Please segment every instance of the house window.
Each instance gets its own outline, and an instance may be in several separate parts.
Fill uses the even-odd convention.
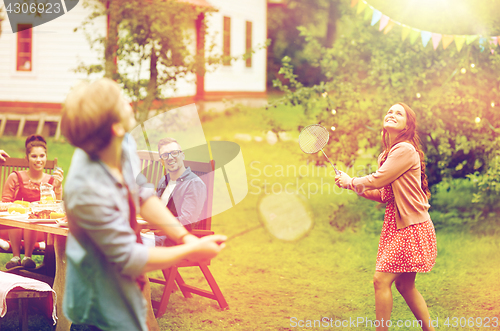
[[[17,43],[17,63],[16,65],[17,71],[32,71],[32,24],[18,24]]]
[[[231,44],[231,21],[230,17],[228,17],[224,16],[223,37],[223,56],[228,58],[223,59],[223,64],[227,66],[231,64],[231,60],[227,57],[231,56],[230,48]]]
[[[246,21],[246,53],[250,53],[252,49],[252,22],[248,21]],[[252,67],[252,59],[251,54],[246,60],[246,67]]]

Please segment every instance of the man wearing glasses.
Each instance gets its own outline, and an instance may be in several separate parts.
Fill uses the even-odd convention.
[[[184,162],[185,156],[180,146],[176,140],[172,138],[163,138],[158,144],[158,148],[161,161],[167,171],[167,175],[162,177],[157,187],[157,195],[169,210],[188,231],[196,228],[196,226],[204,217],[205,204],[207,197],[207,189],[203,181],[187,167],[185,167]],[[155,246],[170,246],[174,244],[165,236],[155,235]]]

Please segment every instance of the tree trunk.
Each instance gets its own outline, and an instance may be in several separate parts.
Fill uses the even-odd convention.
[[[108,25],[107,36],[105,46],[105,77],[112,79],[116,79],[117,70],[116,55],[118,36],[118,23],[120,8],[120,0],[111,0],[107,2],[108,13],[107,15]]]
[[[328,48],[332,47],[336,37],[336,29],[337,21],[340,17],[339,6],[339,0],[331,0],[329,2],[328,15],[328,19],[327,28],[324,46]]]
[[[148,119],[148,114],[151,106],[156,98],[157,94],[158,87],[157,83],[158,77],[157,60],[158,60],[157,56],[156,51],[153,44],[151,52],[150,63],[150,77],[147,88],[147,94],[142,105],[139,110],[139,124],[141,124]]]
[[[203,101],[205,93],[204,79],[206,70],[205,69],[205,39],[206,31],[205,14],[200,12],[195,24],[196,28],[196,50],[197,54],[196,75],[196,98]]]

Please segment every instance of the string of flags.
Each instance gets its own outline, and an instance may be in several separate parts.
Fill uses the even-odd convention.
[[[351,0],[351,7],[355,7],[357,5],[356,11],[358,15],[364,12],[364,19],[367,20],[371,19],[371,27],[378,23],[379,23],[379,30],[386,34],[396,25],[402,26],[402,32],[401,36],[403,41],[408,38],[411,44],[414,44],[420,35],[424,48],[431,41],[435,51],[441,42],[443,49],[446,49],[454,40],[458,53],[463,48],[464,44],[471,45],[474,41],[479,40],[480,51],[483,52],[488,45],[492,54],[493,54],[497,45],[500,45],[500,36],[494,36],[486,37],[479,35],[446,35],[417,29],[398,22],[385,15],[373,7],[363,0]]]

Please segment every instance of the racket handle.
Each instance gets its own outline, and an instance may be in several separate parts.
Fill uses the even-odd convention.
[[[324,153],[323,154],[327,159],[334,169],[337,175],[338,175],[342,174],[340,172],[334,165],[328,157],[323,150],[323,149],[320,150]]]

